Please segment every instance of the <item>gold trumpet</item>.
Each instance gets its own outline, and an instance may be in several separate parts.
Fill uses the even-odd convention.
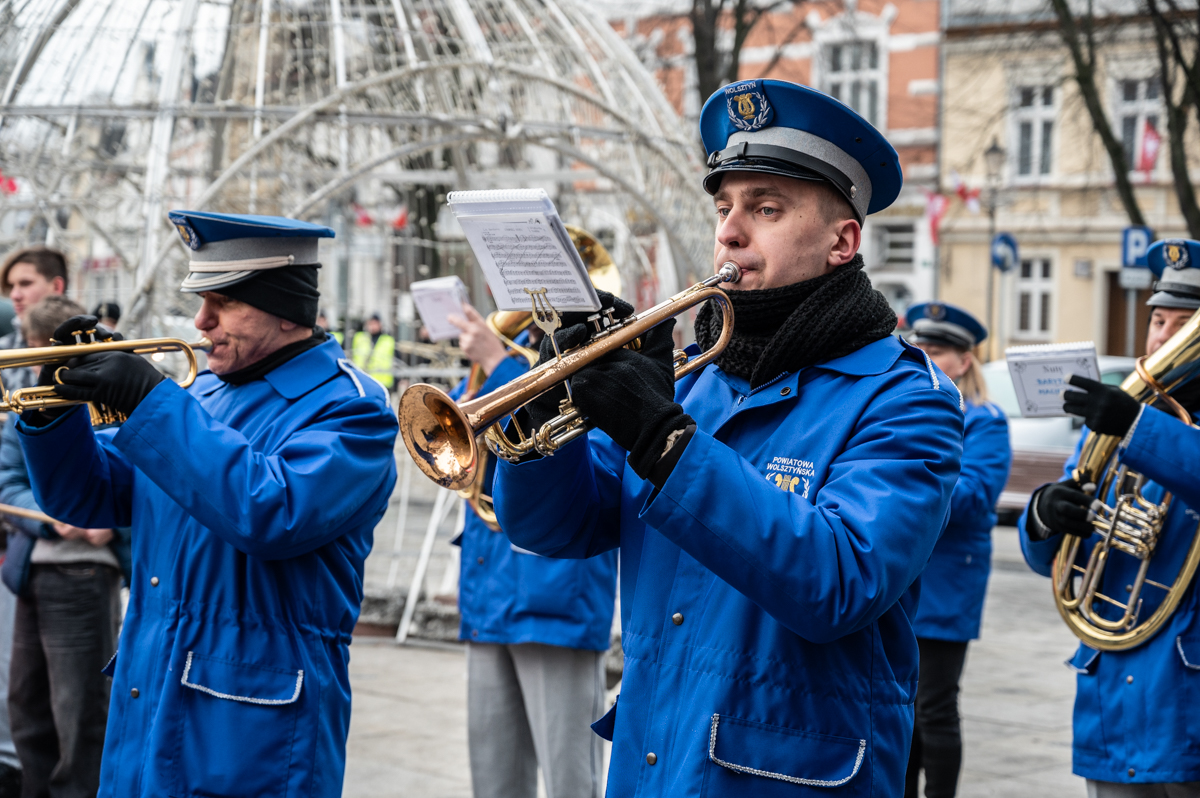
[[[722,313],[723,328],[717,343],[690,362],[676,352],[675,375],[676,381],[711,362],[726,348],[733,331],[733,309],[726,293],[716,286],[741,279],[741,269],[733,262],[725,262],[717,273],[641,313],[619,321],[596,314],[588,320],[596,329],[589,341],[574,349],[557,353],[557,357],[535,368],[510,383],[486,395],[458,404],[440,389],[423,383],[410,386],[402,395],[399,408],[400,435],[421,472],[442,487],[458,490],[471,484],[480,466],[480,450],[475,437],[486,430],[487,445],[496,455],[510,461],[534,451],[547,456],[588,431],[589,426],[571,402],[568,382],[568,398],[561,402],[558,414],[527,438],[516,423],[518,439],[515,443],[505,434],[499,422],[535,398],[567,381],[571,375],[614,350],[631,344],[660,323],[706,301],[715,299]],[[532,294],[534,321],[550,335],[562,324],[556,311],[545,302],[544,291]]]
[[[179,383],[184,389],[193,383],[198,373],[198,362],[194,351],[211,349],[212,342],[206,338],[190,344],[177,338],[155,338],[131,340],[96,340],[95,331],[86,331],[77,335],[75,344],[0,351],[0,370],[13,368],[38,366],[55,367],[54,380],[62,385],[61,374],[67,370],[65,363],[75,357],[106,352],[128,352],[140,355],[181,352],[186,356],[189,366],[188,375]],[[37,386],[8,391],[0,378],[0,412],[12,411],[19,413],[30,410],[88,404],[93,425],[121,423],[126,419],[126,415],[100,404],[61,397],[54,390],[53,386]]]
[[[582,228],[572,225],[564,225],[587,271],[593,286],[618,296],[622,293],[622,281],[613,259],[605,246],[594,236]],[[486,325],[504,344],[511,357],[524,357],[531,368],[537,364],[539,351],[518,345],[514,340],[535,321],[530,311],[496,311],[489,314],[485,321]],[[474,478],[469,486],[457,492],[466,500],[483,523],[494,531],[500,531],[491,496],[482,491],[488,465],[488,453],[484,450]],[[489,376],[477,363],[471,369],[463,397],[464,401],[473,399]]]
[[[1159,545],[1172,498],[1168,491],[1159,503],[1147,499],[1142,492],[1144,477],[1118,462],[1119,437],[1089,432],[1072,477],[1096,498],[1093,525],[1100,534],[1085,563],[1079,562],[1083,538],[1066,534],[1054,563],[1053,582],[1056,605],[1072,632],[1087,645],[1098,650],[1125,650],[1138,646],[1157,633],[1177,607],[1200,564],[1200,530],[1198,526],[1171,585],[1148,578],[1149,567]],[[1161,404],[1186,424],[1194,426],[1189,413],[1170,394],[1188,383],[1200,366],[1200,314],[1195,316],[1153,355],[1138,359],[1135,371],[1122,382],[1121,389],[1141,402]],[[1137,573],[1127,595],[1117,599],[1099,592],[1106,566],[1118,554],[1137,560]],[[1143,592],[1147,587],[1161,592],[1161,601],[1153,612],[1142,619]],[[1103,603],[1116,609],[1117,618],[1104,618],[1097,611]],[[1116,494],[1114,506],[1103,502],[1111,490]]]

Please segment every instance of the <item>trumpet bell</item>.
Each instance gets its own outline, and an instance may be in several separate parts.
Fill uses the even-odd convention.
[[[429,384],[416,384],[408,388],[401,397],[398,413],[400,434],[410,455],[422,473],[441,487],[454,490],[466,489],[475,479],[480,451],[467,416],[445,391]]]

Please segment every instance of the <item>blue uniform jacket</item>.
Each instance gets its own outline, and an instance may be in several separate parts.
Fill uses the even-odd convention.
[[[1077,691],[1074,712],[1073,772],[1086,778],[1123,783],[1164,783],[1200,780],[1200,627],[1197,622],[1198,601],[1194,579],[1176,610],[1156,636],[1136,648],[1120,652],[1098,652],[1081,644],[1067,665],[1077,672]],[[1143,489],[1148,499],[1160,501],[1165,487],[1175,493],[1166,524],[1146,578],[1171,584],[1200,524],[1200,515],[1192,508],[1200,507],[1200,432],[1159,411],[1148,408],[1142,413],[1121,461],[1153,480]],[[1063,536],[1033,543],[1025,532],[1029,508],[1020,520],[1021,542],[1027,563],[1039,573],[1048,577]],[[1105,570],[1102,592],[1121,600],[1136,571],[1133,558],[1113,553]],[[1146,586],[1141,619],[1150,616],[1164,593]],[[1067,463],[1063,475],[1069,475],[1077,460],[1078,450]],[[1089,552],[1099,536],[1093,536],[1085,546]]]
[[[84,409],[74,409],[43,429],[17,424],[39,505],[65,522],[87,527],[133,525],[133,569],[129,602],[115,664],[99,796],[341,796],[350,708],[348,645],[361,607],[364,561],[395,482],[394,443],[398,425],[382,387],[347,363],[335,341],[328,340],[249,383],[233,387],[205,371],[186,392],[171,381],[160,382],[120,428],[93,433]]]
[[[0,578],[12,593],[19,595],[25,592],[30,572],[31,558],[38,538],[56,540],[61,539],[50,525],[30,519],[13,516],[5,516],[10,525],[6,551],[0,571]],[[22,508],[42,512],[34,498],[28,472],[16,430],[17,414],[10,414],[0,431],[0,502]],[[123,576],[127,581],[130,577],[131,559],[130,528],[118,527],[113,529],[113,537],[108,546],[117,559]]]
[[[920,600],[914,626],[917,637],[951,641],[968,641],[979,637],[992,549],[991,532],[996,520],[995,505],[1006,483],[1012,458],[1007,419],[997,405],[987,403],[967,405],[961,473],[952,496],[949,521],[920,580]]]
[[[463,553],[459,587],[460,639],[476,642],[503,644],[538,643],[557,646],[602,651],[609,649],[615,601],[617,554],[614,550],[587,560],[549,558],[521,549],[515,549],[504,532],[494,532],[469,507],[463,533],[459,541]],[[510,357],[501,362],[477,392],[481,395],[493,391],[529,370],[525,361]],[[496,459],[490,455],[488,471],[484,476],[490,494]],[[456,400],[465,389],[465,381],[451,393]]]
[[[837,786],[841,795],[897,796],[902,793],[913,720],[919,654],[910,621],[916,605],[915,584],[943,528],[960,465],[963,417],[957,390],[919,351],[890,336],[846,356],[787,374],[751,392],[746,381],[709,366],[677,383],[677,397],[698,426],[661,492],[637,477],[625,462],[626,453],[597,431],[548,459],[498,467],[496,506],[515,543],[551,556],[584,558],[620,547],[624,673],[621,701],[595,728],[613,740],[608,794],[614,796],[799,796]]]

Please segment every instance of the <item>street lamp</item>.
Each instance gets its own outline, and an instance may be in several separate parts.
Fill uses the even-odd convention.
[[[1005,149],[999,145],[997,140],[994,136],[991,144],[983,153],[988,185],[987,202],[989,221],[986,266],[988,272],[987,295],[987,322],[992,342],[989,346],[989,358],[998,337],[994,321],[994,269],[991,259],[991,249],[996,233],[996,210],[1001,171],[1005,163],[1006,153]]]

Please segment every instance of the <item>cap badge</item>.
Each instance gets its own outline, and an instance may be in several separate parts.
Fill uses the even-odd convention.
[[[926,309],[926,315],[930,320],[938,321],[943,320],[946,314],[944,306],[936,303],[930,303]]]
[[[176,221],[175,226],[183,240],[191,250],[197,250],[201,248],[202,243],[197,233],[190,225],[183,221]]]
[[[1181,240],[1169,240],[1164,242],[1163,257],[1166,265],[1176,270],[1181,270],[1190,266],[1190,259],[1187,244]]]
[[[729,117],[734,126],[740,130],[750,132],[755,131],[769,125],[773,117],[773,109],[768,102],[759,80],[736,83],[726,87],[725,92]]]

